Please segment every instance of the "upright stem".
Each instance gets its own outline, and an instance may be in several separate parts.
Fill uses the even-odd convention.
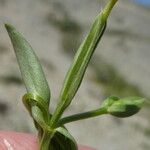
[[[49,145],[51,140],[53,136],[53,133],[49,133],[45,131],[44,132],[42,138],[40,141],[40,150],[48,150],[49,149]]]
[[[98,109],[90,111],[83,113],[76,114],[71,116],[65,117],[59,120],[58,125],[57,123],[57,127],[61,126],[67,123],[69,123],[75,121],[86,119],[91,118],[105,114],[107,114],[107,109],[105,108],[101,108],[99,109]]]
[[[53,129],[54,129],[58,121],[61,117],[62,114],[64,110],[63,109],[63,103],[59,102],[61,103],[58,103],[58,106],[55,111],[53,115],[52,116],[50,124],[50,128]]]
[[[104,8],[102,12],[105,18],[106,19],[107,19],[112,9],[118,0],[110,0],[106,6]]]

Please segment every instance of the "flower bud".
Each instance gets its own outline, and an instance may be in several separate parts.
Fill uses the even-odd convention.
[[[137,113],[138,113],[141,108],[143,103],[144,103],[144,99],[140,97],[128,97],[120,99],[116,97],[111,97],[109,98],[104,102],[102,106],[106,108],[108,113],[109,114],[110,114],[114,116],[122,118],[129,117]]]

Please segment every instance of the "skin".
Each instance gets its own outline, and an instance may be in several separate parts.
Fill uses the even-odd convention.
[[[6,131],[0,131],[0,149],[3,150],[28,150],[26,149],[31,150],[38,150],[38,147],[37,140],[36,136],[30,134],[24,133],[20,133],[9,131],[10,132]],[[79,146],[79,150],[95,150],[84,146]]]

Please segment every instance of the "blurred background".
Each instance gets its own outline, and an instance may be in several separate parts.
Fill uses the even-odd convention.
[[[52,113],[56,105],[59,93],[67,70],[78,47],[88,31],[95,17],[100,11],[106,2],[106,0],[31,0],[0,0],[0,130],[13,130],[23,132],[27,132],[36,133],[33,123],[26,110],[23,105],[21,100],[26,91],[21,79],[19,70],[10,40],[3,25],[6,22],[13,24],[26,38],[35,50],[40,59],[48,81],[50,86],[52,95],[50,109]],[[82,84],[72,103],[64,115],[72,114],[98,108],[104,99],[110,95],[114,95],[122,97],[127,96],[137,96],[146,97],[149,101],[150,95],[150,20],[150,0],[119,0],[112,13],[109,19],[107,30],[98,47],[91,61]],[[104,116],[97,118],[67,124],[68,129],[75,138],[78,143],[96,148],[98,150],[150,150],[150,107],[147,102],[141,112],[134,116],[126,119],[120,119],[110,116]]]

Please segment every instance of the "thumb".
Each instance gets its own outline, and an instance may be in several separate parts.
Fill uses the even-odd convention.
[[[24,133],[11,132],[5,131],[0,131],[0,150],[38,150],[37,141],[37,140],[36,136]]]
[[[0,131],[0,150],[38,150],[38,148],[37,137],[33,135],[25,133],[20,133],[9,131]],[[84,146],[78,146],[79,150],[95,150]]]

